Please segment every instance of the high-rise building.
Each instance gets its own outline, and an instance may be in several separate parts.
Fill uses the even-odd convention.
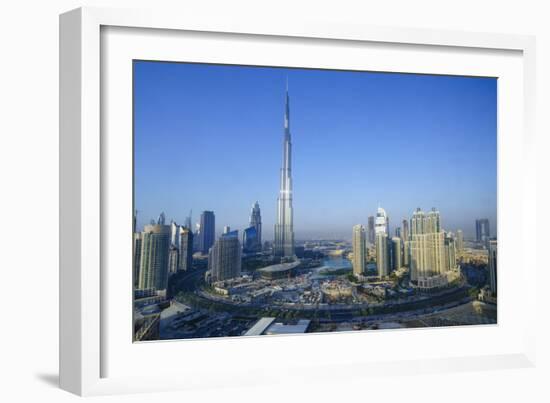
[[[178,249],[175,245],[171,245],[169,251],[169,258],[168,269],[169,275],[174,274],[177,272],[179,264],[179,251]]]
[[[363,225],[355,225],[353,228],[352,241],[353,255],[353,259],[352,263],[353,267],[353,274],[357,276],[363,275],[365,274],[366,252],[366,233],[365,229]]]
[[[392,266],[393,270],[401,269],[399,268],[403,267],[403,250],[402,245],[403,243],[401,238],[399,237],[393,237],[392,240]]]
[[[390,236],[389,229],[389,219],[384,209],[380,207],[378,207],[375,224],[375,234],[383,233],[387,236]]]
[[[456,233],[456,248],[459,253],[463,251],[464,249],[464,240],[463,231],[459,229],[458,229]]]
[[[250,226],[243,231],[243,251],[246,253],[250,253],[259,252],[261,248],[261,244],[258,241],[258,237],[256,227]]]
[[[489,220],[485,218],[481,219],[476,219],[475,223],[476,227],[476,241],[479,243],[483,243],[481,244],[486,245],[490,238],[490,231]]]
[[[170,225],[171,231],[171,245],[176,246],[174,247],[179,248],[180,241],[179,243],[180,226],[175,223],[177,222],[171,221]]]
[[[141,233],[135,231],[133,234],[133,284],[136,289],[139,284],[139,278],[141,259],[141,254],[142,240]]]
[[[405,267],[409,267],[410,269],[410,241],[404,241],[403,244],[403,266]]]
[[[368,230],[368,240],[369,244],[374,245],[375,243],[375,217],[373,216],[369,216],[368,219],[367,232]]]
[[[294,256],[294,241],[293,218],[292,195],[292,180],[291,157],[292,147],[291,142],[288,86],[287,84],[284,126],[283,153],[283,159],[280,174],[280,189],[278,199],[277,219],[274,231],[274,243],[273,252],[275,256],[289,258]]]
[[[445,232],[441,229],[440,214],[434,207],[431,211],[426,214],[419,209],[414,212],[411,221],[410,248],[410,264],[411,280],[423,286],[429,287],[431,283],[440,285],[441,276],[450,270],[448,258],[445,251]],[[435,281],[436,276],[439,280]]]
[[[401,227],[396,227],[395,230],[395,237],[402,238],[402,236]]]
[[[220,281],[233,278],[240,276],[241,268],[241,246],[238,237],[238,231],[232,231],[221,236],[210,250],[208,258],[208,270],[209,270],[212,282]]]
[[[224,226],[223,229],[223,234],[226,234],[230,232],[230,226]]]
[[[260,246],[260,250],[261,249],[262,241],[262,227],[261,214],[260,207],[258,201],[256,201],[253,206],[251,212],[249,225],[250,227],[254,227],[256,229],[257,241]]]
[[[168,271],[170,242],[170,226],[157,224],[153,225],[146,225],[141,235],[141,251],[138,289],[154,288],[158,290],[166,290],[167,286]]]
[[[489,279],[489,286],[491,291],[494,296],[497,296],[497,248],[498,244],[496,239],[492,239],[488,241],[489,247],[488,269]]]
[[[390,252],[388,242],[388,237],[385,232],[380,231],[376,233],[376,262],[378,274],[379,277],[387,277],[390,273]]]
[[[163,212],[161,212],[157,220],[157,225],[165,225],[165,213]]]
[[[199,247],[200,252],[206,255],[214,243],[215,237],[215,216],[213,211],[202,211],[200,218]]]
[[[402,238],[403,242],[405,242],[409,241],[409,224],[408,220],[404,219],[402,222]]]
[[[201,251],[201,245],[200,226],[200,222],[199,222],[195,224],[195,230],[193,238],[193,250],[194,252]]]
[[[186,218],[185,221],[185,225],[183,225],[189,229],[192,229],[192,210],[190,210],[189,214]]]
[[[193,232],[189,228],[185,227],[180,227],[180,231],[179,264],[179,270],[186,271],[192,269],[193,255]]]
[[[445,233],[445,252],[447,263],[447,270],[451,270],[457,268],[457,248],[456,243],[457,245],[456,239],[452,233]]]

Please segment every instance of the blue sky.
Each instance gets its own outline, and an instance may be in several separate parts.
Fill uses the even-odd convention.
[[[134,131],[135,207],[139,210],[138,227],[164,211],[167,218],[182,224],[191,209],[196,223],[201,210],[214,210],[218,233],[225,224],[242,231],[247,225],[250,209],[256,200],[260,202],[265,239],[272,239],[282,151],[285,81],[289,81],[293,159],[295,230],[297,238],[350,238],[352,225],[367,222],[367,216],[375,214],[378,204],[386,209],[392,229],[418,207],[427,210],[434,206],[440,210],[444,229],[463,229],[466,236],[473,236],[475,218],[489,217],[493,234],[496,229],[497,79],[404,74],[253,67],[135,61],[134,66]]]

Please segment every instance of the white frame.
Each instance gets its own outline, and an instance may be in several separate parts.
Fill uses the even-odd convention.
[[[101,378],[101,325],[102,305],[100,270],[101,264],[100,199],[102,158],[100,139],[100,26],[109,26],[172,29],[188,31],[233,33],[276,36],[444,46],[486,49],[516,50],[523,52],[524,90],[524,155],[530,155],[534,147],[534,93],[535,85],[534,38],[528,36],[374,27],[307,22],[296,23],[276,21],[222,20],[218,21],[146,10],[124,10],[93,8],[84,8],[68,12],[60,17],[60,298],[60,383],[62,388],[81,395],[160,390],[200,387],[176,376],[159,379],[138,379],[134,377]],[[438,359],[424,359],[386,363],[382,366],[362,366],[359,374],[434,371],[527,366],[534,364],[534,323],[529,321],[524,350],[521,354]],[[534,209],[535,181],[526,179],[533,177],[535,169],[534,160],[525,157],[523,209]],[[523,233],[535,233],[534,220],[524,222]],[[535,263],[533,256],[525,269],[534,278]],[[310,378],[323,376],[324,367],[309,374]],[[291,379],[300,369],[289,368],[286,377]],[[527,303],[534,308],[535,295]],[[349,364],[346,369],[353,373],[353,364]]]

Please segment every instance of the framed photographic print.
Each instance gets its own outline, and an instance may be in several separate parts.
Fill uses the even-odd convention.
[[[61,262],[61,337],[61,387],[81,395],[251,384],[298,375],[318,379],[333,374],[403,372],[531,366],[533,350],[530,314],[534,295],[514,286],[514,279],[527,277],[535,270],[534,257],[524,252],[529,225],[524,218],[535,192],[529,177],[533,87],[533,39],[525,36],[377,28],[323,24],[207,21],[139,11],[80,9],[61,15]],[[211,365],[212,360],[233,363],[231,368]]]

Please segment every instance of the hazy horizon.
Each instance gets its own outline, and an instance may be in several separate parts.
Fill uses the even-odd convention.
[[[262,214],[263,239],[273,239],[282,151],[285,81],[288,76],[290,100],[290,126],[292,137],[294,225],[296,239],[329,238],[350,239],[353,224],[367,224],[368,216],[375,215],[378,204],[386,210],[390,219],[391,232],[419,206],[425,211],[435,206],[440,211],[443,229],[454,231],[462,228],[466,237],[473,238],[475,218],[489,218],[492,236],[496,234],[497,166],[496,132],[497,79],[406,74],[230,66],[134,61],[134,189],[139,229],[164,211],[168,222],[172,219],[181,225],[192,208],[194,225],[203,209],[215,211],[217,234],[225,224],[241,231],[247,227],[252,203],[259,201]]]

